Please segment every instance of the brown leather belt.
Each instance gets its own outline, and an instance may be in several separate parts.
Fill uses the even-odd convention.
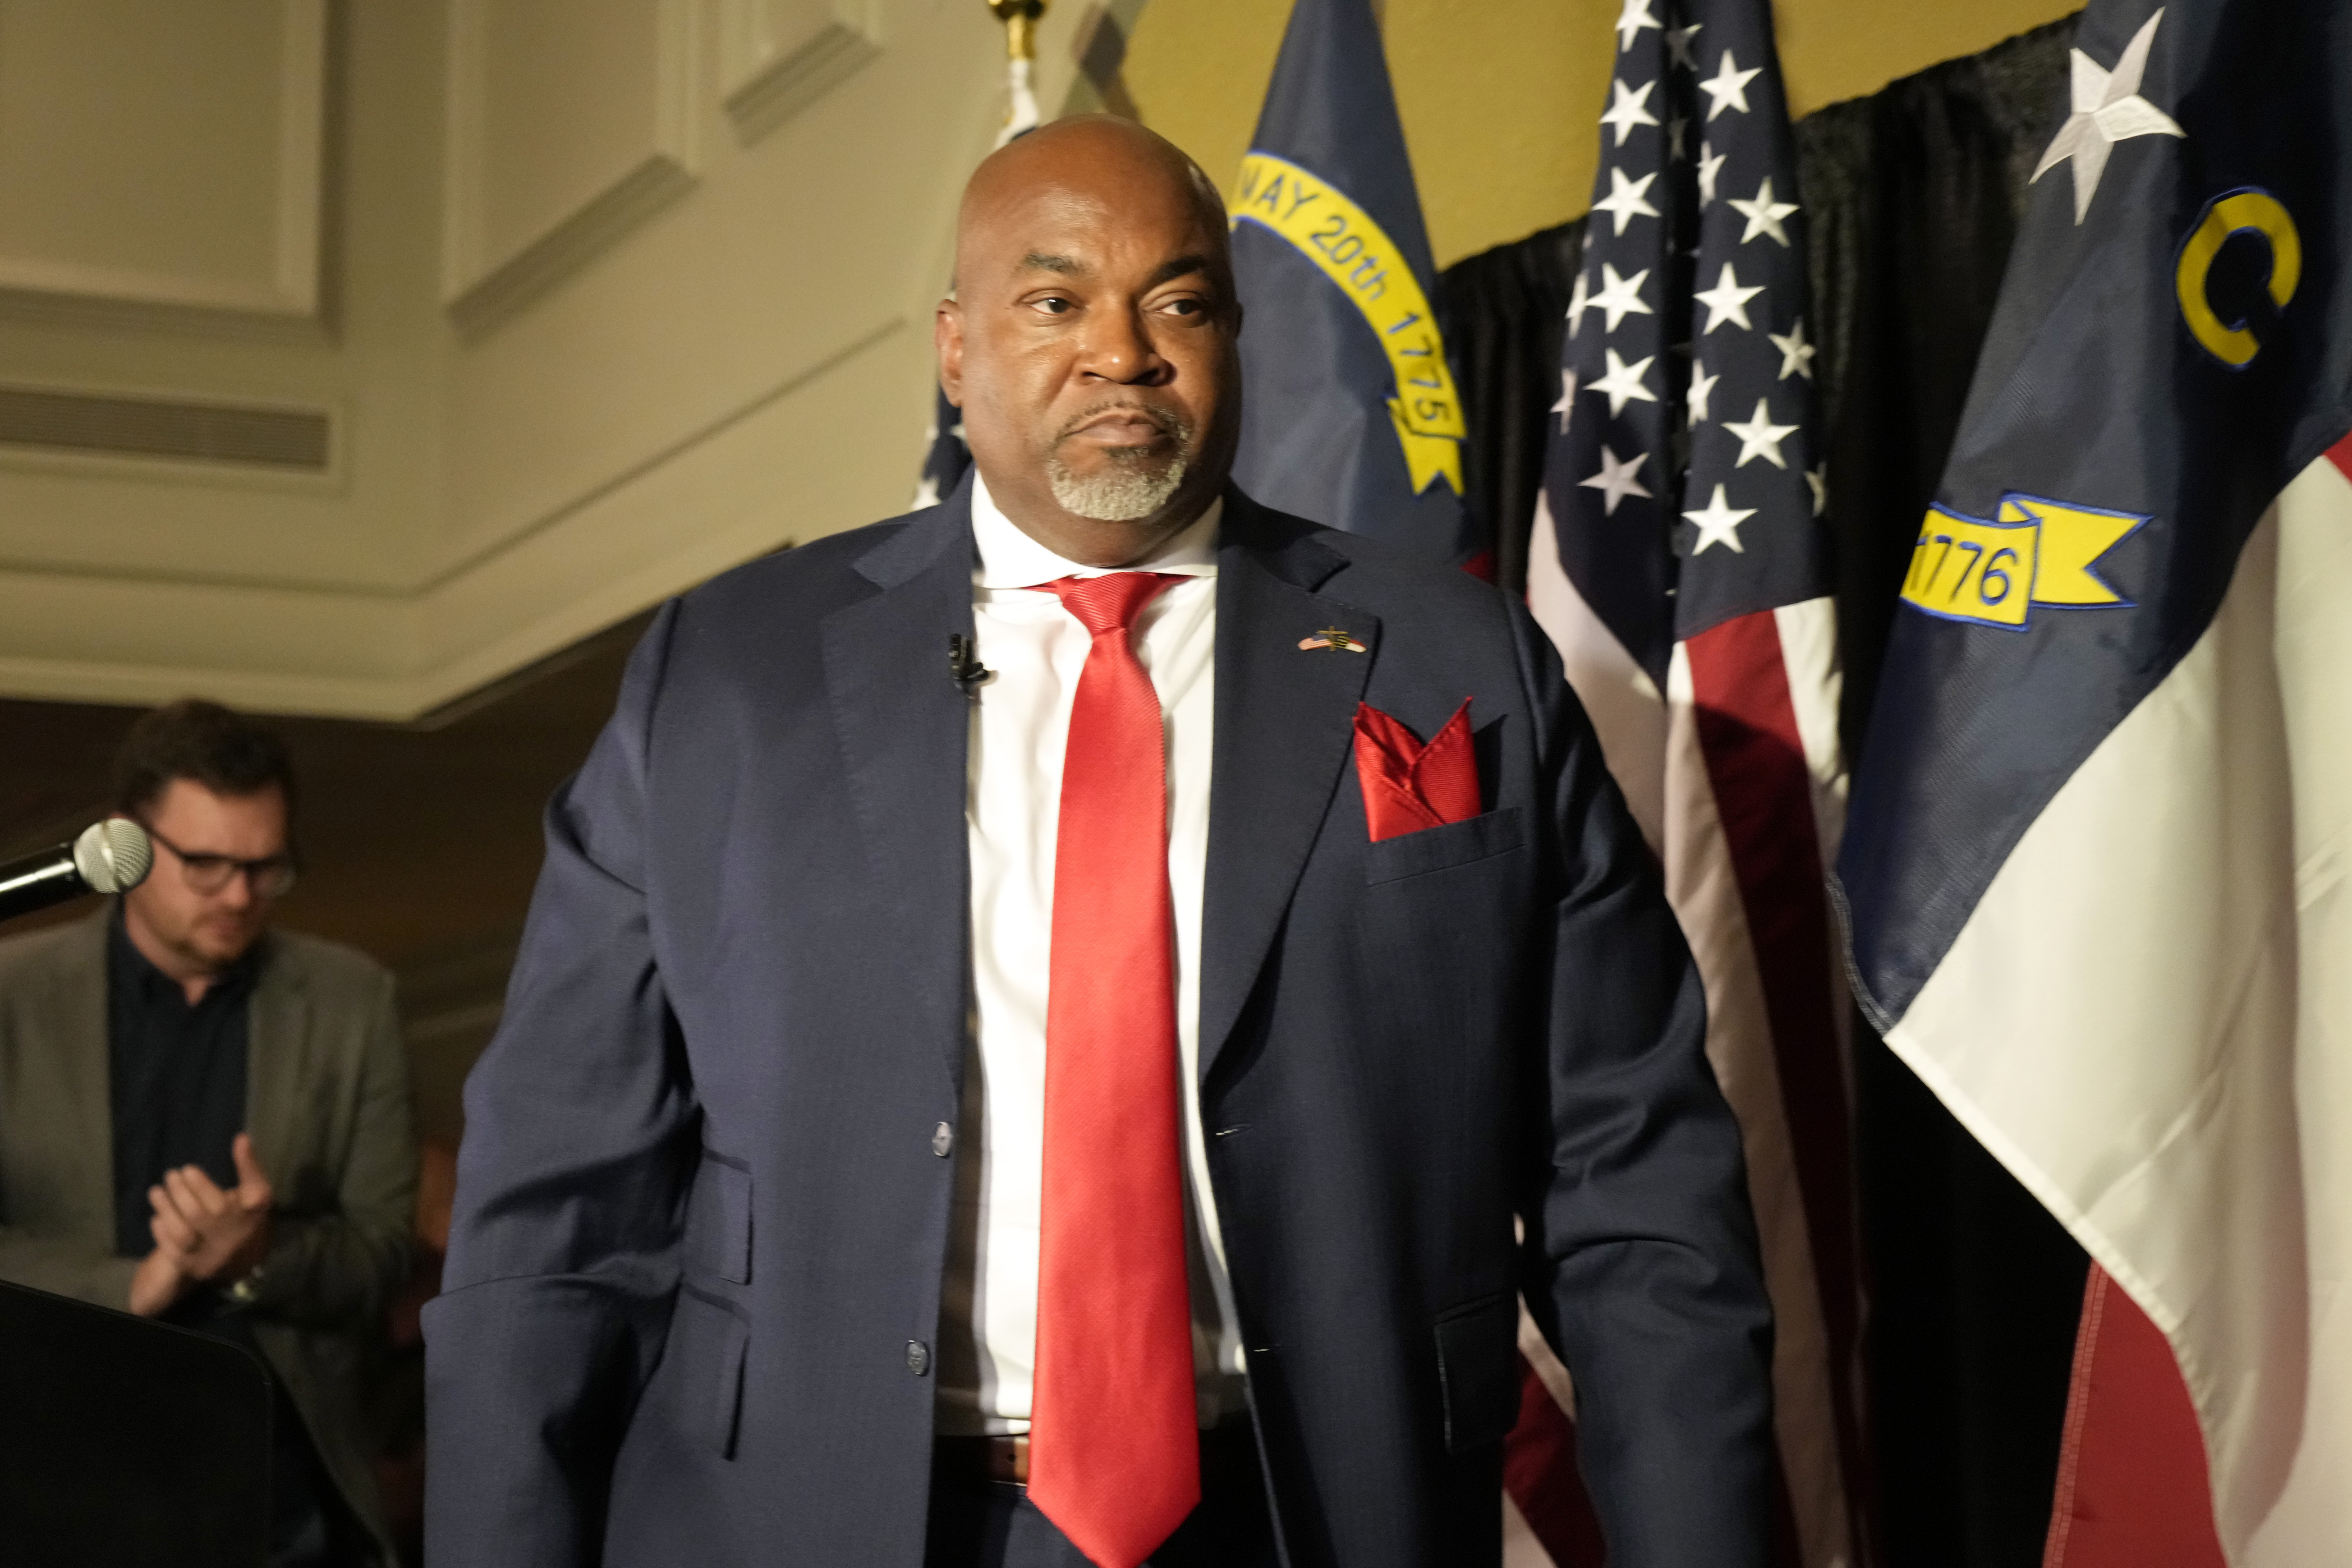
[[[934,1437],[935,1470],[959,1479],[1026,1485],[1029,1474],[1030,1437],[1022,1436],[941,1436]],[[1255,1437],[1248,1415],[1233,1415],[1201,1434],[1204,1466],[1214,1455],[1238,1456],[1244,1467],[1255,1467]]]
[[[935,1465],[942,1469],[966,1479],[1026,1485],[1028,1479],[1030,1439],[1025,1434],[1013,1436],[946,1436],[935,1438]]]

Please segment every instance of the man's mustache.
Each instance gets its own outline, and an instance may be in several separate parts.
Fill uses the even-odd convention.
[[[1126,414],[1139,416],[1150,424],[1163,437],[1171,439],[1180,446],[1189,446],[1193,431],[1192,423],[1175,412],[1139,401],[1123,399],[1101,404],[1077,413],[1057,431],[1055,437],[1055,444],[1076,434],[1085,426],[1107,414]]]

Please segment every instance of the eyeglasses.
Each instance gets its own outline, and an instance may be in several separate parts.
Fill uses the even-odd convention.
[[[180,863],[184,882],[191,890],[203,895],[218,894],[240,873],[246,878],[252,894],[258,899],[273,899],[285,895],[296,882],[299,864],[289,851],[264,858],[247,859],[225,855],[186,852],[148,826],[147,837],[169,849]]]

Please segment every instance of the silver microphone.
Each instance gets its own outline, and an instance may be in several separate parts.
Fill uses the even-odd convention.
[[[153,849],[148,835],[136,822],[118,817],[93,824],[72,841],[0,866],[0,921],[89,893],[113,894],[131,890],[145,879],[152,866]]]

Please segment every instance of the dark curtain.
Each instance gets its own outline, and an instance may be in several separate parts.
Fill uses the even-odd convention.
[[[1586,220],[1579,218],[1463,260],[1439,274],[1437,306],[1441,330],[1463,398],[1468,429],[1465,462],[1470,515],[1494,555],[1496,582],[1524,593],[1528,539],[1544,466],[1549,411],[1559,395],[1561,347],[1570,291],[1581,251]]]
[[[1830,518],[1836,543],[1848,756],[1857,758],[1910,546],[1956,430],[2033,164],[2055,127],[2073,25],[2068,19],[1810,115],[1797,126],[1829,457]],[[2036,1568],[2047,1526],[2086,1258],[2063,1230],[1856,1017],[1857,1159],[1871,1303],[1867,1347],[1875,1476],[1870,1478],[1883,1568]],[[1487,521],[1501,582],[1521,590],[1549,408],[1559,395],[1559,343],[1583,226],[1579,220],[1465,260],[1440,275],[1438,304],[1471,423],[1466,475],[1476,517]]]

